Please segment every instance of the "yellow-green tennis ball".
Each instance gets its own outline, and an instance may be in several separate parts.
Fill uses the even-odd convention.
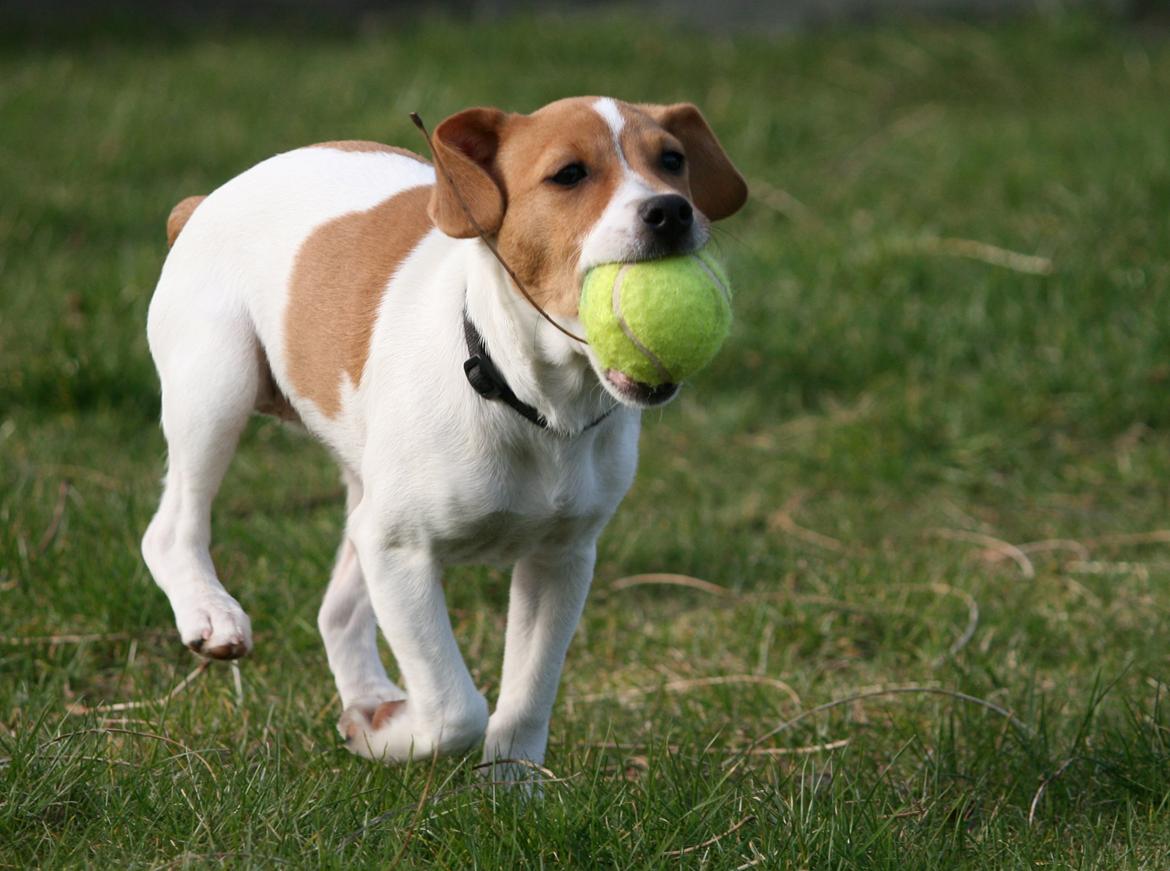
[[[648,386],[678,383],[706,365],[714,357],[728,334],[731,318],[729,281],[721,265],[706,248],[691,254],[641,262],[603,264],[587,272],[578,309],[586,337],[601,364]]]

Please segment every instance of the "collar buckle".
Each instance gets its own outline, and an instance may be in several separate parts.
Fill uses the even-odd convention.
[[[463,364],[463,368],[468,381],[474,390],[482,397],[489,400],[499,399],[503,395],[497,382],[498,372],[490,360],[476,354],[467,359]]]

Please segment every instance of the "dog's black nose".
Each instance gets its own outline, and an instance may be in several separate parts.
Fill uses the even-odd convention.
[[[676,194],[656,196],[646,200],[639,208],[639,214],[645,224],[658,240],[669,243],[680,240],[690,229],[693,223],[694,215],[692,205],[683,197]]]

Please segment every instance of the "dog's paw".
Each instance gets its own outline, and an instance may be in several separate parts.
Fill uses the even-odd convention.
[[[523,785],[525,793],[540,792],[540,784],[550,773],[542,764],[544,757],[548,733],[548,723],[515,722],[498,710],[489,723],[485,739],[483,761],[480,766],[481,773],[490,780],[502,783],[517,783]]]
[[[233,597],[223,591],[207,591],[190,601],[175,605],[176,622],[183,642],[192,650],[207,658],[223,660],[238,659],[251,651],[253,645],[250,619]]]
[[[470,714],[447,717],[436,724],[419,722],[408,700],[395,699],[378,702],[356,702],[345,709],[338,722],[338,730],[348,749],[357,755],[379,762],[400,762],[415,758],[463,753],[477,743],[483,736],[487,723],[487,704],[481,699],[479,709]]]

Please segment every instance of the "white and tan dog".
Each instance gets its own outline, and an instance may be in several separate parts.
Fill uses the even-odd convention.
[[[578,335],[577,304],[584,271],[602,262],[642,260],[696,249],[709,239],[709,222],[735,213],[745,201],[747,188],[696,107],[631,105],[605,97],[559,100],[528,116],[481,108],[458,113],[437,126],[432,143],[440,170],[407,151],[367,142],[332,142],[288,152],[264,161],[205,197],[183,200],[167,222],[170,251],[150,307],[147,334],[162,386],[162,424],[170,454],[162,501],[141,543],[145,561],[170,600],[183,642],[206,657],[239,658],[252,648],[250,619],[220,583],[209,555],[210,508],[246,420],[256,410],[299,421],[337,456],[348,490],[346,532],[320,612],[319,625],[344,710],[339,725],[351,751],[383,761],[466,750],[486,735],[485,758],[542,761],[562,664],[592,578],[597,538],[633,480],[641,408],[670,398],[675,387],[651,389],[600,367],[588,348],[554,328],[524,299],[478,233],[486,232],[516,276],[557,323]],[[466,563],[514,564],[500,696],[493,716],[462,660],[445,610],[443,568]],[[375,628],[381,628],[397,661],[405,690],[390,680],[379,657]],[[491,384],[479,395],[464,370],[486,360]]]

